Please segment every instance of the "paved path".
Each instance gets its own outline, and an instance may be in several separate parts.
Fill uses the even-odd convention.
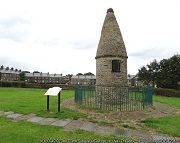
[[[30,122],[34,122],[37,123],[44,125],[46,124],[55,126],[64,127],[64,129],[69,131],[70,130],[80,129],[88,131],[92,131],[101,134],[108,135],[112,134],[116,136],[119,136],[132,137],[138,140],[161,140],[176,139],[174,138],[173,138],[162,136],[155,134],[151,134],[150,132],[143,130],[131,130],[120,127],[116,127],[105,125],[107,126],[98,126],[97,124],[89,122],[86,122],[79,119],[80,120],[73,120],[67,119],[63,120],[55,118],[48,118],[36,116],[36,114],[31,114],[25,115],[17,113],[12,112],[14,111],[3,112],[5,111],[0,111],[0,116],[3,115],[8,116],[6,117],[11,118],[17,120],[26,120]],[[180,138],[175,138],[178,139],[180,143]]]

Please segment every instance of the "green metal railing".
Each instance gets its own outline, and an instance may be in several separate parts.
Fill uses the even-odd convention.
[[[90,85],[75,85],[75,102],[80,105],[90,108],[95,109],[99,109],[103,111],[114,111],[112,110],[121,111],[131,111],[142,110],[149,106],[150,105],[152,105],[152,87],[149,86],[145,87],[106,87]]]

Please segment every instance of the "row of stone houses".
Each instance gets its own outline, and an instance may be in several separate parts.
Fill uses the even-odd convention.
[[[25,73],[26,82],[35,83],[44,83],[44,84],[48,83],[65,84],[74,84],[72,85],[79,84],[84,84],[95,85],[96,83],[96,76],[94,75],[73,75],[72,77],[68,76],[64,76],[61,74],[55,74],[45,73],[39,72],[41,73]],[[7,68],[9,67],[3,68],[1,65],[0,72],[0,80],[3,81],[19,81],[20,79],[19,75],[21,72],[21,70],[13,69],[15,68]],[[137,79],[135,75],[128,75],[127,78],[129,87],[130,86],[136,86],[137,84]]]
[[[54,74],[44,73],[40,72],[42,73],[25,73],[25,80],[26,82],[37,83],[50,83],[65,84],[69,82],[70,81],[70,77],[68,76],[64,76],[61,74]],[[1,66],[0,69],[0,80],[3,81],[18,81],[20,80],[20,76],[19,75],[21,72],[21,70],[17,70],[16,68],[15,71],[12,67],[10,70],[7,66],[7,68],[3,68],[3,66]]]
[[[72,76],[71,79],[70,83],[73,84],[89,84],[91,85],[96,84],[96,76],[94,75],[75,75],[77,76]],[[141,85],[142,87],[142,83],[138,81],[137,80],[137,76],[135,75],[130,75],[128,74],[127,76],[128,86],[139,86]]]
[[[91,85],[96,83],[96,76],[92,75],[88,75],[72,76],[70,79],[70,76],[64,76],[61,74],[56,74],[44,73],[40,72],[42,73],[25,73],[25,80],[26,82],[35,83],[48,83],[65,84],[91,84]],[[0,68],[0,80],[3,81],[19,81],[20,79],[19,75],[21,72],[21,70],[14,70],[12,67],[11,69],[7,68]]]
[[[71,79],[70,83],[74,85],[75,84],[87,84],[92,85],[96,84],[96,76],[94,75],[75,75],[77,76],[72,76]]]
[[[1,65],[0,72],[0,80],[3,81],[18,81],[19,79],[19,73],[22,71],[20,70],[15,69],[14,71],[14,68],[9,69],[7,66],[7,68],[3,68]]]
[[[70,82],[70,77],[66,75],[66,76],[61,75],[63,74],[58,74],[54,73],[56,74],[42,73],[26,73],[26,80],[27,82],[31,82],[32,84],[32,82],[37,83],[51,83],[62,84],[66,84]]]

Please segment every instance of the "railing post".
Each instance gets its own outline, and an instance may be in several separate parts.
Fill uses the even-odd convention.
[[[142,102],[143,100],[142,106],[144,110],[145,104],[145,87],[143,87],[142,90]]]
[[[149,102],[152,106],[152,88],[153,87],[149,86],[147,88],[148,101],[148,104]]]

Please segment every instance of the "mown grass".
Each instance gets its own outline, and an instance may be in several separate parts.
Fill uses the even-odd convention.
[[[60,113],[57,112],[57,97],[50,97],[50,112],[46,112],[46,104],[47,98],[43,94],[47,91],[44,89],[40,89],[18,88],[4,88],[0,87],[0,110],[7,111],[12,111],[25,114],[34,113],[40,116],[50,117],[65,118],[72,118],[77,119],[86,115],[66,108],[62,108]],[[13,122],[5,117],[0,117],[0,132],[2,132],[0,135],[0,140],[3,136],[4,142],[11,142],[11,139],[14,139],[15,137],[22,138],[21,142],[27,138],[29,139],[29,142],[45,139],[58,139],[62,139],[63,136],[65,140],[67,136],[67,139],[71,134],[70,132],[66,132],[62,129],[57,127],[45,126],[46,128],[40,125],[38,125],[24,121]],[[174,136],[180,136],[180,114],[175,116],[170,116],[158,118],[153,118],[147,119],[143,121],[147,127],[157,128],[159,132],[165,133]],[[180,109],[180,98],[158,96],[154,96],[152,100],[167,104],[173,107]],[[89,132],[81,131],[82,130],[72,131],[72,139],[77,139],[78,137],[84,139],[88,136]],[[75,96],[74,95],[74,91],[66,90],[61,90],[61,100]],[[57,131],[57,134],[53,136],[52,133]],[[66,135],[61,136],[61,131]],[[100,124],[106,124],[106,122],[100,122]],[[46,135],[42,135],[42,132],[48,132],[44,134]],[[23,127],[27,129],[27,131],[24,131]],[[39,131],[41,133],[34,135]],[[33,129],[29,129],[28,127],[29,126]],[[31,138],[31,133],[32,135],[32,141]],[[93,139],[96,135],[92,137]],[[49,128],[49,132],[47,131]],[[6,128],[7,123],[7,130]]]
[[[171,135],[171,136],[180,137],[180,115],[177,115],[173,116],[169,116],[157,118],[150,118],[143,121],[146,125],[147,127],[154,128],[158,129],[159,132]]]
[[[176,97],[172,97],[158,96],[153,96],[153,101],[155,101],[167,104],[173,107],[180,109],[180,98]]]
[[[150,118],[143,121],[141,122],[145,123],[146,126],[152,128],[156,128],[158,131],[159,132],[167,134],[173,136],[180,137],[180,115],[176,115],[172,116],[169,116],[157,118]],[[153,100],[159,102],[164,103],[176,108],[180,109],[180,98],[172,97],[157,96],[153,96]]]
[[[49,125],[42,125],[25,121],[21,121],[13,120],[3,116],[0,116],[0,142],[5,143],[29,143],[48,142],[61,142],[67,140],[69,140],[69,142],[80,140],[87,140],[96,142],[102,140],[108,140],[106,141],[113,140],[121,140],[123,139],[128,141],[131,138],[120,137],[116,137],[112,135],[106,136],[108,135],[102,135],[91,132],[85,131],[84,130],[66,131],[62,127],[58,127]]]
[[[63,119],[64,118],[75,118],[77,119],[87,115],[80,113],[77,112],[64,107],[62,108],[61,109],[61,113],[57,112],[58,108],[57,105],[58,103],[57,98],[59,97],[55,96],[51,96],[50,99],[50,112],[48,112],[46,111],[47,101],[47,97],[43,94],[48,90],[43,89],[39,89],[21,88],[0,88],[0,110],[8,111],[12,111],[25,114],[34,113],[40,116],[51,117],[55,117]],[[72,90],[62,90],[60,94],[61,97],[61,101],[66,98],[69,98],[74,96],[74,91]]]

